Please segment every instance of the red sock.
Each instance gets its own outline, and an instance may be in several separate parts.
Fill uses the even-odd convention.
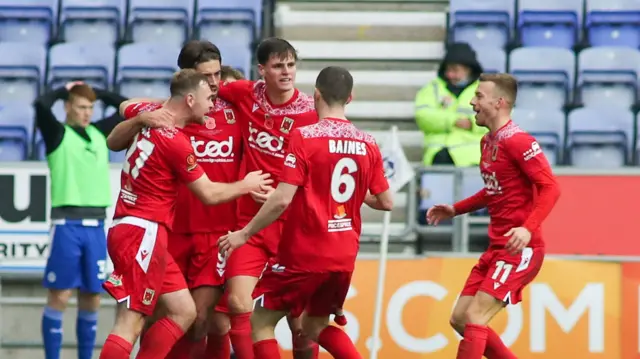
[[[463,340],[460,342],[457,354],[456,359],[482,359],[487,343],[488,327],[480,325],[468,324],[465,327]]]
[[[225,333],[224,335],[219,335],[210,333],[207,338],[206,354],[205,358],[210,359],[229,359],[230,357],[231,346],[230,343],[229,333]]]
[[[231,322],[230,339],[234,349],[235,355],[237,359],[254,359],[253,344],[251,334],[251,325],[250,321],[251,313],[245,313],[230,316]]]
[[[165,317],[152,325],[145,335],[144,339],[141,343],[140,350],[135,359],[152,359],[165,358],[179,339],[184,335],[184,331],[174,322],[170,318]]]
[[[300,331],[292,334],[293,352],[293,359],[318,359],[319,353],[319,345],[311,340],[307,337],[302,335]]]
[[[490,328],[487,328],[487,336],[486,347],[484,352],[484,356],[489,359],[518,359],[505,345],[498,334]]]
[[[113,334],[110,334],[107,338],[100,354],[99,359],[129,359],[131,354],[132,348],[132,344],[120,337]]]
[[[336,359],[361,359],[361,356],[347,334],[342,330],[333,326],[328,326],[321,331],[318,337],[318,343]]]
[[[192,348],[193,343],[191,339],[186,336],[182,336],[173,346],[170,351],[167,355],[165,359],[190,359],[191,357],[190,355]]]
[[[269,339],[267,340],[263,340],[253,344],[253,348],[254,352],[256,358],[265,359],[280,359],[280,353],[278,344],[276,339]]]

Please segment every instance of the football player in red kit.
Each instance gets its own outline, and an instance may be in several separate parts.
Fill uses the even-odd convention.
[[[522,291],[537,275],[543,263],[545,251],[540,227],[543,221],[552,210],[560,195],[559,188],[546,158],[535,139],[512,122],[510,115],[517,93],[517,80],[509,74],[483,74],[471,103],[476,113],[476,123],[491,130],[481,140],[482,152],[480,171],[486,186],[476,194],[453,205],[436,205],[427,211],[427,222],[436,225],[440,221],[487,207],[490,218],[489,231],[490,245],[473,268],[463,288],[451,318],[451,324],[463,338],[459,346],[457,359],[513,359],[517,358],[504,344],[497,333],[487,326],[491,319],[505,306],[519,303],[522,298]]]
[[[134,138],[126,155],[122,170],[120,195],[116,205],[113,223],[108,234],[108,252],[114,264],[114,271],[103,287],[118,303],[116,322],[101,352],[100,359],[128,359],[134,343],[142,331],[145,317],[152,314],[159,300],[167,310],[167,315],[151,326],[142,342],[137,358],[148,359],[165,357],[171,348],[190,326],[195,318],[195,307],[182,274],[167,249],[167,239],[173,220],[178,184],[183,182],[201,200],[210,205],[230,201],[237,197],[256,190],[269,183],[267,174],[256,172],[250,173],[242,181],[231,183],[216,183],[209,180],[197,162],[188,138],[180,129],[193,121],[202,121],[204,115],[211,110],[213,95],[205,77],[193,70],[182,70],[175,75],[171,82],[170,90],[171,96],[163,107],[173,114],[175,127],[158,129],[143,128]],[[132,117],[143,111],[153,111],[162,106],[156,104],[134,104],[125,109],[125,117]]]
[[[373,137],[359,130],[344,117],[345,106],[351,96],[353,80],[347,69],[329,66],[320,72],[316,81],[315,104],[321,122],[293,130],[280,175],[278,187],[252,220],[243,228],[220,239],[220,251],[231,252],[231,258],[255,234],[276,220],[290,205],[291,212],[284,226],[276,257],[269,263],[256,290],[258,297],[255,311],[251,319],[253,331],[255,357],[263,359],[280,359],[279,346],[275,339],[275,326],[287,312],[296,317],[306,311],[303,324],[305,336],[317,342],[337,359],[357,359],[361,357],[345,332],[328,324],[330,315],[343,305],[348,291],[358,251],[361,226],[360,210],[363,203],[382,210],[392,210],[392,198],[384,172],[382,157]]]
[[[311,97],[294,88],[297,55],[295,50],[287,40],[276,38],[267,38],[259,44],[256,51],[259,72],[263,80],[255,81],[240,80],[220,87],[219,96],[233,104],[248,122],[242,126],[244,143],[243,166],[245,172],[259,169],[271,174],[273,178],[277,178],[282,170],[282,163],[289,144],[290,133],[296,128],[315,123],[319,120]],[[238,249],[227,261],[226,275],[227,279],[228,303],[231,319],[231,328],[230,335],[237,359],[253,359],[250,318],[253,307],[253,291],[268,260],[275,255],[286,215],[286,212],[281,218],[254,235],[245,246]],[[317,357],[317,347],[299,335],[301,328],[299,324],[291,321],[294,347],[294,355],[296,359]],[[246,225],[260,209],[261,204],[256,201],[256,196],[245,196],[238,199],[238,227]]]

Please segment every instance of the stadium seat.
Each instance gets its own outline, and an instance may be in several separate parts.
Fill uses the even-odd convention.
[[[161,42],[173,47],[181,46],[190,36],[190,30],[193,19],[194,1],[176,0],[130,0],[128,21],[129,31],[129,38],[134,42]]]
[[[118,65],[116,79],[116,85],[119,87],[121,95],[129,97],[168,97],[168,90],[170,81],[174,73],[178,69],[176,60],[181,48],[167,45],[163,43],[135,43],[121,47],[118,53]]]
[[[450,25],[452,37],[452,42],[466,42],[475,47],[504,48],[511,40],[511,36],[513,25],[513,17],[515,10],[515,2],[502,0],[451,0],[450,5]]]
[[[243,73],[246,78],[250,78],[252,54],[248,45],[232,42],[234,41],[221,41],[216,43],[220,50],[221,51],[223,64],[237,69]]]
[[[586,0],[586,10],[585,27],[587,31],[589,43],[593,46],[625,46],[635,48],[640,47],[640,29],[637,24],[640,23],[640,7],[637,0]]]
[[[517,30],[519,34],[520,43],[524,46],[533,46],[554,47],[571,48],[576,44],[579,39],[578,37],[581,31],[581,16],[583,9],[583,0],[518,0],[518,9],[519,9]]]
[[[614,107],[583,108],[572,111],[569,115],[568,122],[567,150],[571,164],[578,167],[599,168],[611,168],[620,167],[627,164],[630,145],[633,138],[634,117],[632,112],[626,109]]]
[[[113,78],[115,51],[111,45],[96,43],[83,43],[64,43],[55,45],[50,49],[48,79],[47,83],[54,88],[64,85],[67,81],[81,80],[92,86],[110,89]]]
[[[515,108],[512,113],[512,118],[520,127],[534,136],[545,154],[551,165],[556,165],[561,163],[561,158],[564,147],[565,129],[565,120],[564,113],[559,110]]]
[[[60,36],[65,42],[88,41],[114,44],[120,40],[124,23],[124,15],[126,12],[126,0],[61,0],[60,27]]]
[[[34,111],[32,107],[21,104],[4,104],[0,106],[0,161],[21,161],[27,159],[29,152],[29,143],[33,132],[34,122]]]
[[[586,106],[616,106],[628,108],[636,103],[637,95],[638,74],[640,67],[640,52],[635,49],[619,47],[594,47],[583,50],[578,57],[578,77],[577,86],[581,101]]]
[[[0,42],[0,81],[0,103],[31,103],[38,96],[44,82],[46,66],[46,51],[45,47],[39,44],[28,43]]]
[[[506,72],[506,54],[504,50],[497,48],[475,48],[479,61],[483,68],[484,72],[491,73],[501,73]]]
[[[460,199],[467,198],[475,194],[484,187],[484,182],[479,172],[475,171],[462,171],[462,181]],[[486,207],[477,211],[470,213],[470,215],[477,216],[486,216],[488,213]]]
[[[553,109],[559,109],[572,100],[571,96],[575,74],[575,56],[570,50],[557,48],[519,48],[512,51],[510,58],[510,71],[518,80],[520,86],[516,106],[521,107],[539,107],[540,103],[544,103],[546,108]]]
[[[248,47],[255,39],[261,29],[262,23],[262,0],[229,0],[225,1],[213,0],[198,0],[195,19],[195,25],[200,39],[209,39],[216,43],[224,38],[234,41],[239,44],[247,44]]]
[[[421,174],[420,185],[420,195],[419,210],[424,214],[431,207],[437,204],[450,203],[454,203],[454,173],[429,172]]]
[[[57,20],[58,0],[0,0],[0,42],[28,42],[42,44],[47,44],[55,35]]]

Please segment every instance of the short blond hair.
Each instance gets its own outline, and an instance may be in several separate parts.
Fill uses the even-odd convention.
[[[221,68],[221,77],[223,81],[225,81],[229,78],[232,78],[236,80],[244,80],[245,78],[242,72],[230,66],[224,66],[224,64]]]
[[[517,95],[518,87],[516,78],[510,74],[506,73],[484,73],[480,75],[479,80],[481,82],[490,82],[494,83],[495,87],[500,93],[501,97],[504,97],[512,106],[515,102]]]
[[[193,69],[182,69],[174,74],[170,84],[170,91],[171,97],[180,97],[184,96],[188,93],[197,89],[203,82],[207,84],[207,80],[206,76],[200,73]]]

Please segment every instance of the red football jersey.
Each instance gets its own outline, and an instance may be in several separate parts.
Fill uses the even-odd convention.
[[[121,188],[114,215],[114,219],[129,216],[138,217],[162,224],[170,229],[173,221],[176,197],[179,182],[188,183],[195,181],[205,174],[198,164],[188,139],[180,130],[174,128],[170,129],[153,129],[145,128],[137,134],[126,154],[121,175]],[[152,111],[158,109],[161,105],[146,103],[130,105],[125,111],[125,118],[131,118],[143,111]]]
[[[390,187],[385,177],[381,153],[372,136],[359,130],[348,121],[337,119],[325,119],[316,124],[300,128],[293,133],[280,180],[299,187],[290,206],[292,216],[285,222],[278,250],[278,263],[288,269],[314,272],[353,271],[358,250],[361,230],[360,210],[368,190],[375,195],[383,192]]]
[[[504,235],[512,228],[522,226],[531,214],[537,193],[535,185],[532,179],[538,171],[546,171],[551,176],[551,168],[540,146],[532,136],[510,121],[493,135],[486,133],[481,142],[482,153],[480,166],[481,174],[485,184],[484,190],[490,218],[489,231],[490,245],[503,247],[510,239]],[[544,245],[540,228],[532,232],[529,247],[538,247]]]
[[[260,170],[270,173],[274,181],[279,177],[284,156],[288,148],[290,133],[296,128],[313,124],[318,122],[317,114],[315,110],[313,98],[297,90],[291,100],[281,105],[275,105],[271,104],[266,93],[266,85],[264,81],[254,81],[242,80],[226,84],[220,88],[219,96],[225,100],[231,102],[240,113],[242,119],[247,123],[242,123],[241,127],[244,144],[243,162],[241,169],[240,177],[244,177],[248,172]],[[257,213],[260,207],[249,195],[238,198],[239,216],[250,219]],[[273,183],[274,188],[278,183]]]
[[[238,114],[230,104],[218,98],[214,105],[214,109],[208,116],[204,125],[198,124],[190,124],[182,130],[190,139],[197,162],[207,175],[210,180],[216,182],[229,183],[237,181],[242,154],[242,138],[238,121]],[[236,229],[236,200],[213,206],[207,206],[188,189],[185,185],[181,185],[178,194],[173,231],[178,233],[223,232]]]

